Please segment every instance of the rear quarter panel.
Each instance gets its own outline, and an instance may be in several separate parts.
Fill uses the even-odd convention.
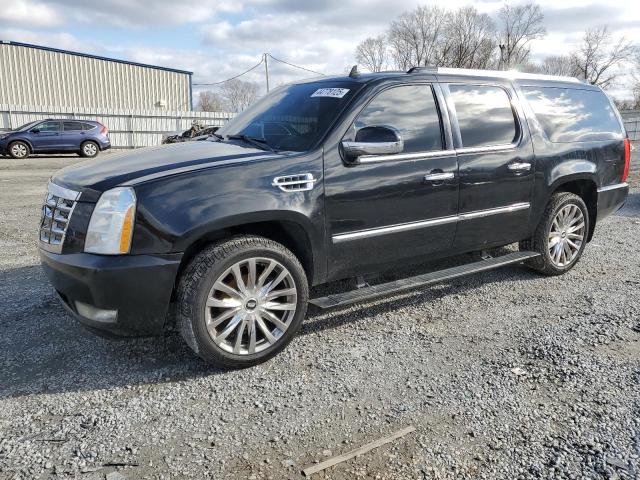
[[[526,115],[533,144],[536,162],[530,231],[533,231],[539,222],[550,198],[554,191],[563,184],[575,180],[587,180],[593,182],[597,188],[619,183],[624,165],[624,149],[622,125],[619,137],[605,140],[564,143],[555,143],[550,141],[525,96],[521,84],[516,86],[516,90]],[[542,83],[526,82],[527,86],[571,88],[571,84],[547,82]],[[601,92],[597,87],[577,83],[574,88],[584,89]]]

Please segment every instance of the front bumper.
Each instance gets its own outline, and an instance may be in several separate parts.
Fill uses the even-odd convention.
[[[57,254],[39,250],[44,271],[63,301],[65,306],[75,318],[91,329],[119,336],[141,336],[162,334],[182,254],[107,256],[83,253],[67,254]],[[76,301],[102,310],[118,311],[115,319],[107,321],[96,321],[79,314]]]
[[[597,222],[620,209],[625,203],[629,193],[629,185],[626,183],[621,183],[599,188],[597,191],[598,196],[597,201]]]

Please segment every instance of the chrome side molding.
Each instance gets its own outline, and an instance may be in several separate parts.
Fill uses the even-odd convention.
[[[598,188],[597,191],[598,193],[628,187],[628,183],[624,182],[625,183],[620,183]]]
[[[530,203],[524,202],[507,206],[471,212],[460,214],[458,216],[459,220],[463,221],[468,220],[490,216],[499,214],[510,213],[522,210],[530,209]]]
[[[272,185],[277,187],[281,190],[286,192],[307,191],[311,190],[314,186],[316,180],[311,173],[305,173],[303,174],[291,175],[275,177],[273,180]]]
[[[332,236],[332,243],[338,243],[363,238],[368,238],[393,233],[418,229],[462,221],[471,220],[488,216],[515,212],[531,208],[529,202],[523,202],[501,207],[482,210],[455,215],[436,218],[435,219],[412,222],[345,233]]]
[[[332,236],[333,243],[338,243],[361,238],[378,236],[393,233],[424,228],[449,223],[457,222],[458,218],[457,216],[447,216],[429,220],[405,223],[383,227],[340,234]]]

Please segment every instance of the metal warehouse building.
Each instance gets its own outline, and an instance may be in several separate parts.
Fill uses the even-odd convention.
[[[0,105],[12,105],[27,108],[60,107],[74,109],[117,109],[183,111],[192,110],[191,72],[118,60],[97,56],[10,41],[0,41]]]

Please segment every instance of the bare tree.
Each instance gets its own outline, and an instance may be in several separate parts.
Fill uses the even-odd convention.
[[[633,56],[636,51],[632,43],[622,36],[615,40],[606,25],[592,29],[586,30],[582,45],[572,53],[572,59],[577,76],[592,84],[607,88],[613,84],[618,74],[618,68],[626,62],[632,60]]]
[[[512,68],[517,65],[526,63],[529,58],[531,41],[544,37],[546,31],[543,24],[544,16],[539,5],[532,3],[513,5],[505,4],[499,11],[500,26],[499,37],[501,56],[500,67],[505,69]]]
[[[565,55],[553,55],[545,58],[540,65],[540,73],[551,75],[566,76],[576,76],[575,66],[574,65],[571,56]]]
[[[254,102],[258,98],[259,86],[257,83],[253,82],[234,79],[223,84],[221,88],[221,95],[228,109],[233,112],[238,112],[244,110]]]
[[[405,70],[413,66],[438,65],[439,60],[438,48],[442,44],[447,14],[443,9],[436,6],[420,6],[411,11],[403,13],[398,19],[392,22],[387,36],[393,60],[396,66],[400,69]]]
[[[224,102],[222,98],[218,93],[208,90],[209,91],[204,91],[199,94],[198,107],[199,110],[209,112],[219,112],[224,111]]]
[[[383,34],[376,37],[370,37],[361,42],[357,47],[355,56],[358,63],[362,65],[369,70],[373,72],[379,72],[385,69],[388,65],[389,55],[386,38]]]
[[[545,58],[539,63],[528,62],[521,65],[521,70],[530,73],[537,73],[549,75],[566,76],[576,76],[575,66],[573,59],[570,55],[553,55]]]
[[[463,7],[451,13],[447,14],[447,18],[444,37],[438,52],[439,59],[437,63],[444,66],[462,68],[490,68],[495,61],[496,45],[495,35],[496,31],[494,22],[488,15],[479,13],[474,7]]]

